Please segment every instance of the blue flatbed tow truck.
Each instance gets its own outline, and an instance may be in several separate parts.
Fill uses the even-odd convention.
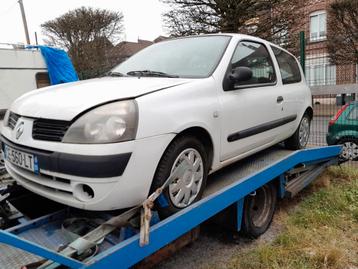
[[[188,242],[194,239],[195,229],[207,220],[220,216],[225,218],[223,222],[230,225],[230,229],[236,232],[240,231],[245,213],[244,206],[246,198],[253,195],[264,185],[274,183],[278,198],[292,197],[314,180],[326,167],[340,163],[341,146],[319,147],[295,151],[291,151],[275,146],[229,166],[209,176],[206,189],[202,199],[189,207],[163,220],[159,220],[148,201],[134,209],[118,212],[86,212],[57,204],[28,192],[15,184],[0,189],[0,217],[6,225],[0,232],[0,269],[27,268],[71,268],[96,269],[137,267],[152,257],[151,265],[165,255],[165,249],[171,245],[171,254],[177,245],[183,246],[185,244],[175,244],[182,238]],[[160,200],[160,193],[151,196]]]

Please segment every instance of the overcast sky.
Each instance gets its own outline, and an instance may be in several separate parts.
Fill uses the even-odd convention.
[[[35,43],[34,32],[36,31],[38,35],[39,43],[42,43],[43,36],[41,30],[40,25],[46,21],[55,18],[72,9],[83,6],[103,8],[115,11],[122,11],[124,16],[125,34],[125,39],[131,41],[136,41],[138,38],[143,39],[152,40],[161,35],[166,35],[162,26],[162,21],[161,14],[168,8],[158,0],[64,0],[60,1],[46,0],[23,0],[28,24],[31,42],[33,44]],[[16,0],[1,0],[0,11],[0,43],[25,43],[26,41],[19,6]]]

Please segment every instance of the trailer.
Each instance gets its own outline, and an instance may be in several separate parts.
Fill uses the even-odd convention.
[[[218,223],[224,223],[223,229],[230,229],[234,234],[242,229],[242,221],[246,214],[244,209],[245,199],[256,194],[257,190],[269,183],[275,185],[278,198],[292,197],[309,184],[329,166],[340,163],[341,146],[320,147],[294,151],[287,150],[278,145],[235,163],[209,176],[207,186],[202,199],[189,207],[161,221],[152,209],[154,200],[163,204],[160,188],[138,207],[119,212],[87,212],[62,206],[27,192],[18,185],[9,185],[0,192],[0,216],[8,227],[0,231],[0,268],[83,268],[94,269],[139,267],[144,264],[148,267],[168,254],[197,238],[199,225],[210,219]]]

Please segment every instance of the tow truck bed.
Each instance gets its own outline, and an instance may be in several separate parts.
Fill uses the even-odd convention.
[[[75,217],[78,211],[67,208],[58,212],[32,220],[25,220],[22,224],[0,232],[0,261],[0,269],[15,268],[46,258],[67,266],[71,268],[114,268],[129,268],[154,253],[215,215],[234,205],[237,213],[231,217],[236,219],[236,230],[240,230],[241,224],[243,202],[245,197],[249,194],[272,180],[277,180],[279,187],[279,197],[292,196],[307,185],[326,167],[332,164],[338,163],[338,157],[341,150],[339,146],[315,148],[297,151],[291,151],[283,149],[279,146],[275,146],[229,166],[209,176],[203,199],[198,202],[174,215],[151,226],[150,231],[150,243],[144,247],[139,246],[139,235],[131,231],[132,235],[128,236],[128,231],[122,228],[122,232],[107,236],[98,254],[84,262],[78,261],[61,255],[56,252],[59,246],[69,244],[68,236],[61,228],[63,221],[70,217]],[[108,213],[102,215],[108,218]]]

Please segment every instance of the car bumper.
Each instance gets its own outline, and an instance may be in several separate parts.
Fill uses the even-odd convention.
[[[58,202],[70,206],[87,210],[114,210],[134,206],[142,202],[148,195],[155,171],[161,157],[167,146],[174,137],[174,133],[115,144],[95,145],[66,145],[62,143],[48,143],[46,150],[34,148],[31,144],[21,144],[15,143],[5,136],[1,137],[2,143],[21,151],[34,155],[38,160],[38,173],[30,172],[5,160],[5,165],[8,172],[18,183],[33,192]],[[58,144],[63,144],[63,148]]]
[[[79,176],[93,178],[100,178],[117,177],[122,175],[127,165],[131,155],[131,153],[120,153],[122,154],[96,156],[72,154],[59,152],[51,152],[40,150],[36,150],[29,148],[16,145],[4,137],[2,137],[2,148],[4,152],[4,146],[7,145],[13,148],[37,157],[40,169],[43,170],[75,176]]]

